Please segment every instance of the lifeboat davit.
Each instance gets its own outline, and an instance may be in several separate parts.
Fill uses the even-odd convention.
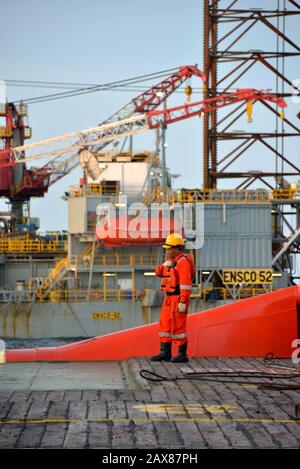
[[[97,239],[101,240],[105,247],[111,247],[146,246],[161,246],[169,234],[181,230],[180,224],[176,222],[173,217],[166,217],[161,214],[154,218],[144,218],[127,216],[123,216],[108,219],[107,217],[99,221],[96,226],[96,233]]]

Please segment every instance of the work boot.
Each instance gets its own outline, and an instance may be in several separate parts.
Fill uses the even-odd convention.
[[[178,353],[177,357],[173,358],[172,361],[174,363],[185,363],[189,361],[188,357],[187,356],[187,343],[184,344],[178,347]]]
[[[164,342],[160,343],[160,350],[161,350],[160,354],[157,355],[150,358],[151,361],[167,361],[167,362],[171,361],[172,356],[171,353],[171,346],[172,346],[171,342]]]

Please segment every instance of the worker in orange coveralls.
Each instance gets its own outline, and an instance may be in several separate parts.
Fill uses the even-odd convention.
[[[163,246],[166,250],[166,254],[167,260],[156,268],[155,275],[161,278],[161,290],[167,292],[161,309],[159,325],[160,351],[158,355],[151,357],[151,361],[171,361],[175,363],[181,363],[188,362],[187,350],[188,340],[187,342],[186,324],[189,302],[192,286],[192,279],[195,272],[193,261],[190,256],[183,253],[184,245],[184,240],[181,235],[174,233],[168,236]],[[172,342],[178,344],[178,356],[172,359]]]

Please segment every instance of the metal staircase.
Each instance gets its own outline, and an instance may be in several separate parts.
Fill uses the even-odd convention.
[[[289,248],[292,244],[296,241],[300,234],[300,223],[291,233],[287,239],[283,244],[283,245],[279,247],[272,260],[272,265],[274,265],[278,260]]]
[[[49,273],[48,277],[44,279],[43,285],[42,286],[37,288],[37,297],[40,299],[45,299],[49,293],[57,284],[63,277],[66,273],[69,267],[68,258],[65,258],[58,260],[55,266]]]

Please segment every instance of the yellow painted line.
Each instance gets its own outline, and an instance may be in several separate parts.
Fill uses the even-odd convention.
[[[221,388],[225,388],[228,386],[235,388],[257,389],[257,385],[249,385],[245,383],[246,384],[238,384],[233,382],[224,384],[220,382],[219,384],[218,382],[218,388],[223,387]],[[208,382],[202,381],[201,381],[201,387],[207,387],[210,385],[206,383]],[[193,385],[189,384],[182,384],[182,387],[188,387],[193,388]]]
[[[225,405],[207,404],[184,404],[180,403],[176,404],[157,404],[154,403],[150,404],[141,404],[133,405],[132,407],[142,412],[157,413],[167,413],[165,412],[174,413],[179,413],[186,414],[186,412],[199,413],[204,413],[206,411],[212,414],[216,414],[223,413],[226,411],[230,412],[235,410],[238,408],[234,405],[224,404]]]
[[[4,425],[23,424],[43,424],[74,423],[86,423],[109,422],[128,422],[132,421],[143,422],[162,422],[166,421],[177,422],[186,422],[190,421],[203,422],[219,422],[254,423],[264,423],[268,424],[281,423],[300,423],[300,419],[276,419],[264,418],[266,419],[249,418],[209,417],[174,417],[170,418],[166,417],[153,417],[147,418],[143,417],[139,418],[138,417],[130,418],[106,418],[84,419],[22,419],[6,420],[4,419],[0,420],[0,424]]]

